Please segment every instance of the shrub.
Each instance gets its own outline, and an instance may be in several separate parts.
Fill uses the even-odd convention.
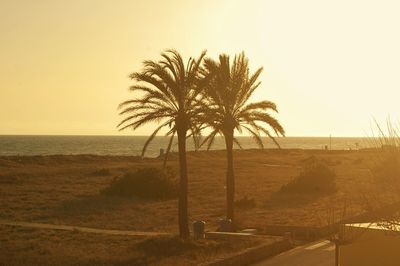
[[[110,185],[101,192],[106,195],[126,197],[136,197],[150,199],[161,199],[176,198],[178,195],[178,187],[175,175],[172,170],[168,168],[164,170],[156,168],[143,168],[145,169],[140,169],[135,172],[129,172],[119,178],[114,179]]]
[[[302,172],[290,182],[281,188],[281,192],[293,193],[306,194],[323,194],[332,193],[336,191],[336,185],[335,181],[336,175],[334,171],[330,169],[328,165],[322,161],[315,158],[310,159],[312,160],[307,160],[306,164]]]

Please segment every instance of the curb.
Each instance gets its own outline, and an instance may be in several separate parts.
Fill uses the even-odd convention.
[[[28,222],[22,222],[12,221],[0,220],[0,225],[19,227],[34,228],[39,229],[56,230],[60,230],[76,232],[89,233],[93,233],[111,235],[133,236],[144,237],[163,236],[167,236],[171,234],[160,232],[151,232],[133,231],[123,230],[103,229],[84,227],[78,226],[62,225],[42,223]]]

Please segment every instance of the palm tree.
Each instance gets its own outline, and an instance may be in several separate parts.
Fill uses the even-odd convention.
[[[271,128],[278,135],[284,136],[284,129],[276,119],[270,115],[267,111],[272,111],[277,112],[277,107],[273,102],[267,101],[263,101],[247,104],[247,102],[254,91],[259,87],[260,83],[258,79],[262,71],[262,67],[255,71],[253,75],[249,73],[248,60],[243,53],[236,55],[231,65],[228,55],[219,55],[219,62],[212,59],[206,58],[204,62],[203,79],[208,81],[204,95],[205,101],[202,105],[203,118],[199,123],[202,129],[207,128],[211,128],[211,133],[206,137],[202,143],[207,145],[208,150],[214,142],[215,136],[220,135],[224,136],[227,154],[227,172],[226,176],[227,198],[227,219],[234,221],[234,202],[235,186],[233,156],[233,144],[235,143],[241,148],[240,144],[234,136],[235,129],[240,133],[244,131],[250,134],[261,148],[263,148],[263,143],[260,136],[262,133],[270,137],[278,147],[280,146],[270,132]]]
[[[200,92],[199,87],[200,77],[199,72],[202,61],[205,55],[205,51],[196,59],[190,58],[186,65],[186,67],[180,54],[174,50],[168,50],[161,54],[162,58],[160,61],[143,61],[144,69],[140,72],[132,73],[129,77],[138,83],[130,87],[131,91],[141,93],[134,99],[126,101],[120,104],[120,108],[124,108],[119,114],[126,116],[118,125],[120,130],[131,128],[134,130],[145,124],[156,121],[159,125],[150,136],[143,147],[142,156],[143,156],[149,144],[163,127],[168,127],[167,136],[171,136],[167,150],[167,154],[169,152],[173,139],[176,133],[178,139],[179,159],[179,170],[180,174],[178,207],[179,219],[179,233],[181,238],[186,239],[189,237],[187,192],[188,194],[188,181],[186,155],[186,141],[188,131],[195,131],[195,127],[193,123],[197,101]]]

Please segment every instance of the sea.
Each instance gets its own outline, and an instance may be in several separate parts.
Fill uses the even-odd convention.
[[[148,137],[144,136],[62,136],[56,135],[52,136],[36,135],[0,135],[0,156],[21,156],[44,155],[75,155],[82,154],[107,155],[140,156],[142,151],[143,146]],[[279,137],[277,139],[282,149],[321,149],[344,150],[353,150],[371,147],[371,140],[367,138],[329,137]],[[157,157],[160,153],[160,149],[166,149],[168,142],[168,138],[160,136],[155,138],[148,147],[144,157]],[[238,138],[243,149],[257,149],[258,147],[252,138],[243,136]],[[217,137],[211,150],[221,150],[225,149],[225,144],[222,137]],[[272,149],[278,147],[266,136],[263,140],[265,149]],[[194,146],[192,141],[188,138],[187,143],[187,150],[194,150]],[[178,151],[176,138],[172,147],[172,151]]]

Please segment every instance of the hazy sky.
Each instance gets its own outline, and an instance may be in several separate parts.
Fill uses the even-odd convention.
[[[115,127],[119,120],[116,108],[120,102],[133,96],[127,89],[130,83],[127,74],[141,69],[141,62],[146,59],[157,59],[161,51],[167,48],[177,48],[185,57],[196,56],[204,49],[213,57],[223,52],[233,54],[244,50],[250,59],[252,68],[263,66],[262,85],[254,95],[253,100],[267,99],[277,102],[280,112],[277,116],[290,136],[364,136],[369,129],[372,116],[383,122],[388,115],[398,120],[400,93],[400,1],[336,0],[269,1],[197,0],[157,0],[138,1],[130,0],[72,0],[68,1],[54,0],[0,0],[0,134],[119,134]],[[145,135],[150,132],[148,126],[132,134]]]

